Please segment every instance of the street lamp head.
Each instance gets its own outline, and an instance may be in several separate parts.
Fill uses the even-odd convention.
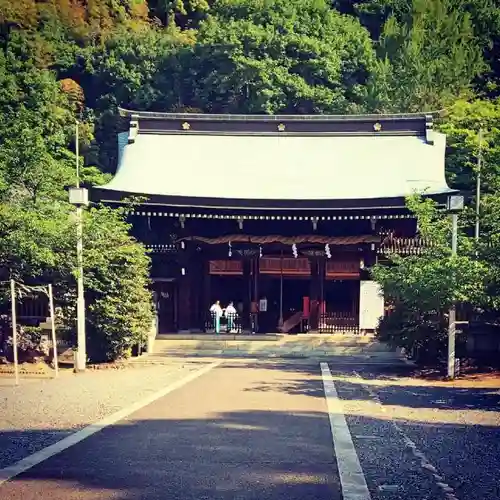
[[[85,188],[78,188],[74,187],[69,189],[69,203],[78,206],[88,206],[89,202],[88,194],[88,190]]]
[[[462,195],[449,195],[447,201],[447,210],[451,212],[458,212],[463,210],[464,208],[464,196]]]

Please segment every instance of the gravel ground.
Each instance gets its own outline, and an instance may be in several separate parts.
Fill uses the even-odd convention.
[[[148,366],[116,370],[105,370],[89,371],[83,375],[62,372],[58,379],[22,379],[19,386],[0,384],[0,469],[61,439],[75,431],[131,404],[157,391],[166,385],[186,376],[189,372],[201,368],[202,363],[173,362],[166,366]]]
[[[366,369],[360,373],[361,378],[338,375],[339,393],[348,400],[346,407],[347,418],[353,433],[372,431],[374,436],[384,436],[383,444],[376,439],[363,439],[363,446],[354,438],[367,479],[379,488],[380,471],[386,471],[386,482],[395,486],[394,497],[385,492],[383,498],[412,498],[412,490],[422,494],[419,498],[461,500],[476,498],[480,500],[500,500],[500,475],[497,462],[500,455],[500,390],[492,382],[479,387],[460,381],[449,383],[435,383],[408,378],[389,377]],[[403,496],[397,496],[398,489]],[[406,468],[408,472],[399,473]],[[380,498],[374,493],[374,499]]]
[[[377,403],[369,400],[369,396],[361,385],[345,384],[337,381],[336,385],[339,396],[343,401],[344,410],[355,448],[373,500],[419,500],[430,499],[441,500],[442,498],[433,478],[422,469],[414,456],[407,452],[404,439],[392,423],[384,414]]]

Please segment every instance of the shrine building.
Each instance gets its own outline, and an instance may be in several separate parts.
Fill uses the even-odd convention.
[[[152,257],[151,279],[155,297],[159,333],[213,331],[209,308],[218,299],[224,308],[232,301],[238,312],[238,332],[373,332],[385,309],[380,287],[370,279],[369,269],[388,252],[410,253],[419,249],[416,222],[405,206],[405,198],[415,192],[428,196],[444,206],[451,191],[445,180],[445,136],[433,130],[433,116],[424,114],[345,116],[293,116],[182,114],[138,112],[121,109],[121,114],[129,120],[130,130],[119,135],[119,162],[116,174],[109,184],[92,189],[92,199],[116,206],[132,198],[139,197],[129,214],[134,236],[145,244]]]

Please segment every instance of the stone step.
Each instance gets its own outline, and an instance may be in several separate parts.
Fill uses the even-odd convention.
[[[374,352],[368,352],[359,350],[354,348],[348,349],[327,350],[319,349],[302,349],[298,350],[282,349],[268,349],[256,350],[234,349],[205,349],[201,350],[193,349],[183,349],[174,348],[156,351],[151,355],[158,356],[187,356],[199,354],[205,356],[214,354],[235,355],[245,355],[256,356],[277,355],[281,356],[288,355],[299,355],[344,356],[351,356],[356,355],[368,358],[374,357],[381,358],[385,358],[389,359],[395,357],[401,357],[398,353],[386,351]]]
[[[305,352],[340,353],[358,353],[378,355],[391,355],[395,352],[388,347],[383,345],[356,345],[346,343],[327,346],[323,345],[289,345],[285,344],[263,345],[250,344],[216,343],[201,343],[197,345],[181,345],[177,343],[159,344],[155,344],[154,353],[185,352],[223,351],[246,352],[252,353],[263,352],[271,352],[282,353],[287,352],[294,353]]]
[[[190,352],[181,351],[162,354],[144,355],[139,358],[133,358],[128,362],[133,364],[144,365],[158,364],[162,365],[171,364],[173,358],[178,359],[201,358],[242,359],[274,360],[279,361],[294,360],[315,361],[327,360],[332,363],[349,364],[399,365],[398,366],[405,364],[404,358],[398,357],[395,353],[391,356],[355,355],[333,355],[330,353],[319,353],[315,352],[305,353],[250,353],[241,351],[237,352],[220,351]]]

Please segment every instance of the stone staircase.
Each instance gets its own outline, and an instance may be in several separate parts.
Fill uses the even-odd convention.
[[[138,358],[138,362],[159,362],[163,359],[200,357],[207,358],[219,357],[230,358],[269,358],[298,359],[339,358],[344,361],[379,363],[402,363],[403,359],[400,353],[394,351],[386,345],[379,342],[371,335],[358,335],[340,334],[332,335],[320,334],[290,335],[274,334],[276,335],[234,336],[181,335],[158,336],[155,340],[152,353]]]

